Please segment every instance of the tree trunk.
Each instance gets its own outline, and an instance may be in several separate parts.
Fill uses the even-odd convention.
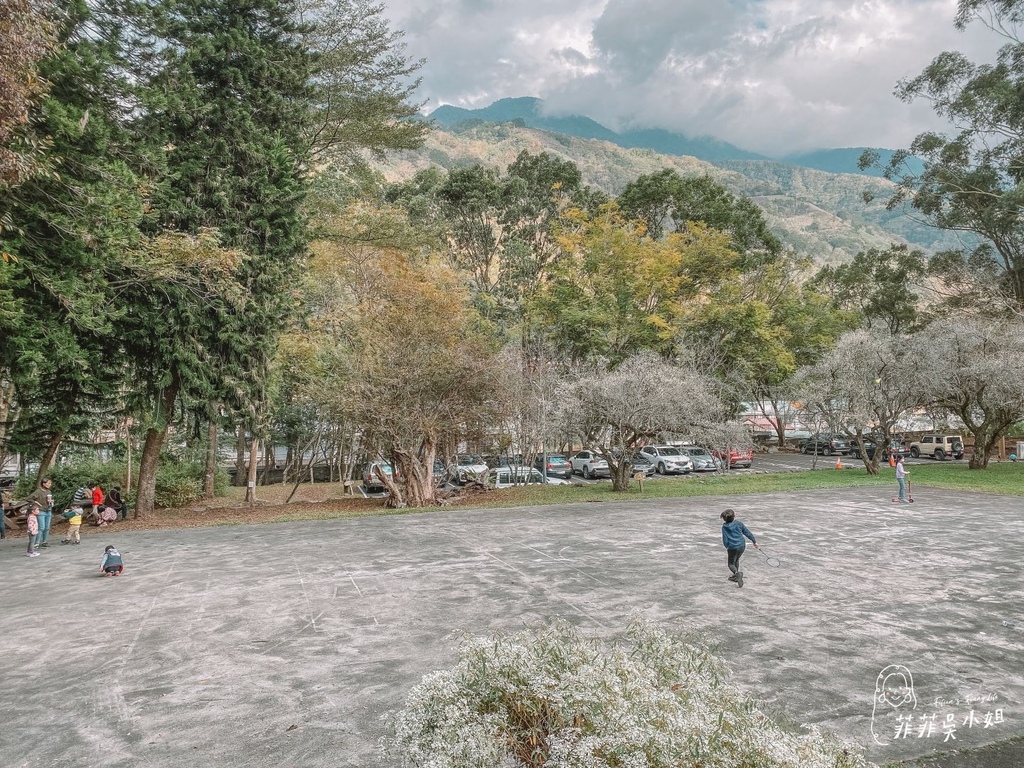
[[[162,410],[157,421],[163,426],[148,428],[140,461],[138,488],[133,518],[137,519],[155,510],[155,494],[157,467],[162,446],[167,434],[177,396],[180,388],[180,381],[177,375],[173,375],[171,384],[165,390],[160,405]]]
[[[631,465],[625,459],[615,463],[608,461],[611,476],[613,492],[625,492],[629,490],[629,486]]]
[[[11,412],[11,406],[14,401],[15,389],[15,384],[4,378],[0,384],[0,471],[6,466],[7,454],[6,448],[7,444],[7,434],[9,427],[13,427],[16,422],[16,415],[8,423],[8,418]],[[4,374],[0,373],[0,377]]]
[[[436,501],[435,486],[433,476],[433,467],[436,454],[436,441],[431,438],[425,438],[416,452],[397,449],[393,450],[391,456],[392,465],[396,478],[390,484],[384,473],[378,473],[391,493],[386,505],[391,508],[399,508],[403,506],[417,508],[434,505]],[[401,491],[396,495],[397,488]]]
[[[207,433],[207,446],[203,488],[203,499],[213,500],[215,492],[215,481],[218,453],[218,429],[217,418],[214,409],[211,409]]]
[[[245,484],[246,470],[245,456],[246,446],[246,437],[244,428],[240,423],[236,428],[236,451],[235,474],[234,485],[239,488]]]
[[[249,504],[254,504],[256,500],[255,490],[257,473],[257,459],[259,448],[259,442],[258,438],[254,436],[250,442],[249,451],[249,461],[246,476],[246,487],[245,502]]]
[[[37,479],[37,486],[50,470],[63,439],[63,431],[57,431],[52,435],[47,448],[40,461]]]

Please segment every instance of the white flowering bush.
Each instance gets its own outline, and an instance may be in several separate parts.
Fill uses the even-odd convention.
[[[389,735],[382,740],[382,754],[393,764],[423,768],[707,768],[843,768],[868,765],[854,749],[810,726],[798,732],[773,722],[727,681],[725,664],[704,647],[643,620],[633,620],[622,641],[607,643],[590,640],[566,624],[499,637],[469,639],[460,650],[460,660],[452,669],[430,673],[411,692],[403,710],[389,718]]]

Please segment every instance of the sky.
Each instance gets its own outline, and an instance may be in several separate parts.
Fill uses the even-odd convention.
[[[957,0],[445,0],[384,0],[391,29],[404,32],[405,56],[425,60],[418,96],[426,113],[444,104],[477,109],[504,97],[541,97],[549,114],[584,114],[615,130],[653,126],[694,136],[713,136],[746,149],[773,156],[830,147],[906,147],[918,132],[946,128],[923,101],[905,105],[892,94],[899,79],[916,76],[942,50],[960,50],[976,61],[992,61],[1003,40],[978,22],[962,32],[953,28]]]

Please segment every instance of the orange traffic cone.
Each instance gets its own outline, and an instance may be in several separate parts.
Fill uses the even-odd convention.
[[[896,465],[896,461],[893,455],[891,454],[890,453],[889,462],[889,466],[893,469]]]
[[[835,467],[838,470],[844,469],[843,468],[841,461],[841,456],[837,457],[837,461]]]

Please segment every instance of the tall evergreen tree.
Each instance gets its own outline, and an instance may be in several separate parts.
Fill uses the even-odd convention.
[[[178,398],[222,399],[247,412],[252,427],[260,407],[261,388],[277,337],[295,301],[289,288],[306,243],[301,213],[308,144],[303,133],[311,109],[311,57],[303,48],[293,0],[166,0],[155,8],[155,29],[159,40],[159,65],[150,84],[149,110],[141,126],[165,148],[164,175],[154,197],[160,227],[194,236],[211,229],[219,233],[221,244],[243,255],[232,275],[237,283],[233,301],[220,301],[215,295],[204,306],[205,320],[191,326],[201,338],[191,341],[168,326],[161,354],[140,349],[134,358],[159,414],[148,430],[140,468],[138,511],[144,513],[152,507],[157,458]],[[163,324],[162,300],[149,302],[153,327]],[[200,357],[179,348],[182,343],[204,349]]]
[[[0,198],[0,211],[14,226],[0,233],[0,248],[15,257],[0,268],[0,336],[6,341],[0,350],[0,368],[16,388],[22,422],[11,436],[17,447],[37,456],[42,454],[42,472],[66,434],[83,431],[113,407],[123,375],[117,363],[115,329],[121,305],[115,293],[138,237],[142,205],[136,178],[124,153],[126,139],[120,120],[123,100],[117,79],[110,76],[117,41],[98,33],[90,9],[83,0],[71,0],[60,5],[58,36],[62,45],[39,68],[51,87],[30,116],[36,132],[49,143],[44,169]]]

